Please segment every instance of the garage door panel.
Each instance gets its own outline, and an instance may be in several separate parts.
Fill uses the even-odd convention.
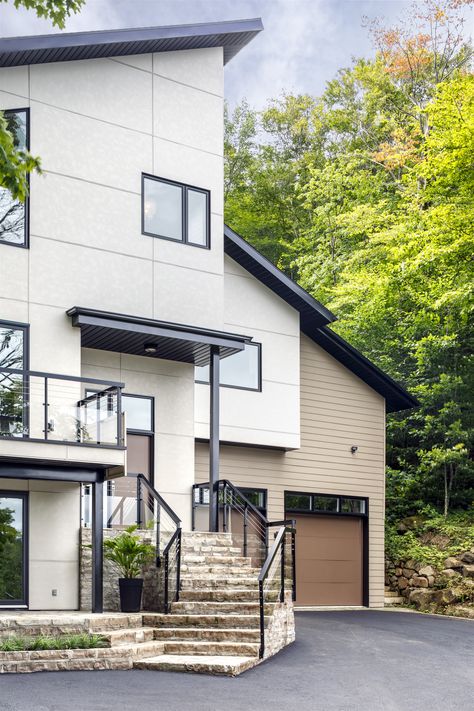
[[[324,516],[307,516],[296,516],[296,528],[297,604],[306,605],[362,605],[362,520],[354,517]]]

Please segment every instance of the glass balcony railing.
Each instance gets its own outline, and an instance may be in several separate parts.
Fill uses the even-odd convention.
[[[109,381],[33,371],[20,370],[8,368],[0,368],[0,439],[37,441],[76,445],[110,447],[115,448],[124,446],[122,419],[121,392],[124,384]]]

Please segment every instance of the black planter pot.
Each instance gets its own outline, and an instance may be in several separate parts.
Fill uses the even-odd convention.
[[[139,612],[141,608],[141,604],[143,585],[143,579],[121,578],[119,580],[120,602],[121,612]]]

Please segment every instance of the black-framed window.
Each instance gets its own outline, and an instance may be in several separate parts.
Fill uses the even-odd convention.
[[[28,599],[28,496],[28,492],[0,491],[0,607],[26,607]]]
[[[291,492],[285,492],[285,509],[287,512],[310,513],[349,515],[367,515],[367,500],[365,497],[349,496],[344,496],[328,494]]]
[[[210,192],[204,189],[146,174],[142,174],[142,233],[146,235],[183,243],[202,248],[209,249],[210,245]]]
[[[26,371],[28,367],[28,326],[7,321],[0,321],[0,436],[8,437],[15,436],[24,436],[28,434],[28,382],[26,374],[4,372],[2,369],[10,369]]]
[[[248,343],[243,350],[220,360],[220,385],[222,386],[255,391],[261,391],[262,387],[261,347],[261,343]],[[195,381],[199,383],[209,384],[209,366],[195,366]]]
[[[13,246],[27,248],[29,239],[28,230],[29,221],[28,217],[29,205],[29,198],[22,202],[14,198],[8,188],[0,187],[0,244],[7,244]],[[4,110],[3,114],[9,129],[14,137],[16,147],[22,150],[29,150],[29,109],[20,109]]]
[[[134,395],[123,393],[121,399],[122,405],[122,409],[126,414],[126,421],[127,431],[150,434],[154,432],[154,398],[151,396]]]

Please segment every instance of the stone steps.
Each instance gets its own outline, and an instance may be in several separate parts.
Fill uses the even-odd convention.
[[[172,612],[176,614],[197,615],[215,615],[219,616],[227,614],[245,616],[259,613],[259,602],[250,602],[244,601],[240,602],[218,601],[183,601],[172,603],[171,608]],[[274,603],[265,603],[265,614],[271,614],[273,611]]]
[[[197,640],[174,640],[164,642],[164,653],[177,655],[214,656],[239,656],[258,657],[259,649],[259,643],[255,642],[227,641]]]
[[[154,629],[154,640],[170,640],[176,641],[183,640],[197,640],[245,642],[258,642],[260,638],[260,632],[258,628],[222,628],[176,627],[162,627]]]
[[[153,670],[202,673],[219,675],[236,676],[256,665],[259,660],[254,657],[226,656],[171,655],[169,653],[157,656],[140,660],[134,663],[134,668]]]
[[[203,554],[189,553],[184,559],[184,564],[191,564],[220,565],[228,565],[232,567],[244,567],[251,568],[251,563],[250,559],[238,555],[234,556],[228,556],[212,554]]]
[[[179,600],[184,602],[249,602],[258,601],[258,586],[251,589],[244,588],[236,589],[231,588],[225,589],[207,589],[185,590],[181,591]]]
[[[229,564],[225,565],[190,565],[186,563],[181,563],[181,570],[182,578],[189,577],[196,580],[207,578],[227,576],[235,578],[240,577],[248,577],[250,576],[258,578],[260,569],[250,567],[250,565],[230,566]]]
[[[109,631],[104,631],[100,632],[107,641],[111,647],[126,645],[133,643],[139,643],[151,641],[156,639],[154,635],[155,630],[151,627],[143,627],[120,629]]]
[[[187,574],[181,576],[181,591],[194,590],[203,590],[232,588],[258,589],[258,579],[254,577],[235,576],[231,575],[225,578],[208,576],[203,576],[199,578]]]
[[[192,627],[199,628],[239,629],[245,624],[245,628],[259,628],[259,615],[254,613],[245,615],[228,613],[230,614],[215,613],[211,614],[195,613],[196,614],[184,613],[177,613],[163,614],[157,613],[143,614],[144,624],[161,628],[179,627],[188,628]]]

